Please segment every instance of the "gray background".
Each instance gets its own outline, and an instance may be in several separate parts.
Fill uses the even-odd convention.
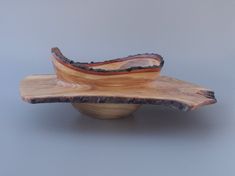
[[[22,1],[0,0],[0,78],[1,82],[0,125],[0,176],[15,175],[19,176],[32,175],[36,176],[57,175],[176,175],[235,175],[235,81],[234,77],[235,53],[235,0],[229,0],[141,0],[115,0],[45,1]],[[131,117],[126,119],[111,121],[101,121],[82,116],[69,104],[45,104],[33,105],[22,102],[19,95],[19,83],[22,78],[29,74],[54,73],[49,58],[52,46],[58,46],[64,53],[68,57],[78,61],[101,60],[146,52],[155,52],[164,56],[165,64],[162,74],[176,77],[188,81],[194,82],[215,90],[218,101],[216,105],[204,107],[195,111],[184,113],[156,106],[144,106]]]

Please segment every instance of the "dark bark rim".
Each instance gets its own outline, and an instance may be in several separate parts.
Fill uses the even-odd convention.
[[[115,73],[122,72],[120,73],[126,72],[139,71],[143,72],[148,71],[160,71],[164,64],[164,61],[162,56],[158,54],[152,53],[146,53],[142,54],[130,55],[126,57],[115,59],[108,60],[101,62],[93,62],[93,61],[85,63],[86,62],[76,62],[70,59],[69,59],[63,55],[59,48],[55,47],[51,49],[51,52],[54,58],[61,63],[62,63],[68,66],[72,66],[72,67],[88,71],[97,72],[110,73],[114,72]],[[91,66],[108,64],[109,63],[120,62],[133,59],[140,57],[145,57],[143,56],[148,57],[159,61],[160,63],[159,65],[155,65],[142,67],[143,66],[134,67],[130,67],[126,69],[107,70],[103,69],[96,69],[89,67]]]

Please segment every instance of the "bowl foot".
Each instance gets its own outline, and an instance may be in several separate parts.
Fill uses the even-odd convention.
[[[96,118],[101,119],[115,119],[129,116],[130,115],[138,109],[141,105],[137,104],[117,104],[99,103],[72,103],[73,106],[77,109],[83,114]]]

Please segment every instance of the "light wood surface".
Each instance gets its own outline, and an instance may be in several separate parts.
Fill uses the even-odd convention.
[[[150,104],[163,105],[175,108],[183,111],[192,110],[202,106],[212,104],[216,102],[216,100],[214,96],[214,92],[210,90],[197,85],[175,79],[170,77],[164,76],[160,76],[154,81],[148,84],[140,86],[126,87],[97,87],[93,87],[89,85],[67,83],[57,79],[56,75],[33,75],[25,78],[21,83],[20,88],[20,92],[23,99],[24,100],[30,103],[37,103],[60,102],[83,103],[92,103],[131,104]]]

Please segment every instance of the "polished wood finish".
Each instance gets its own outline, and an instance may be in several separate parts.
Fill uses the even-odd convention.
[[[140,86],[131,87],[122,87],[124,88],[116,87],[94,87],[89,85],[77,84],[73,84],[62,81],[58,79],[56,75],[32,75],[34,76],[29,76],[22,80],[20,87],[20,92],[22,97],[24,101],[31,103],[39,103],[60,102],[83,103],[101,103],[122,104],[120,103],[129,104],[150,104],[163,105],[175,108],[183,111],[192,110],[202,106],[212,104],[216,102],[213,91],[194,84],[179,80],[170,77],[164,76],[160,76],[154,81],[148,84]]]
[[[52,48],[52,59],[56,74],[59,79],[67,82],[74,83],[85,84],[89,85],[102,87],[106,86],[117,87],[130,86],[134,86],[142,84],[145,84],[154,80],[158,77],[164,62],[161,56],[157,54],[140,54],[112,60],[101,62],[83,63],[75,62],[67,58],[62,54],[58,48]]]
[[[212,104],[216,102],[214,92],[210,90],[197,85],[165,76],[159,76],[164,63],[163,58],[157,54],[141,54],[100,62],[82,63],[71,60],[65,57],[58,48],[52,48],[52,62],[54,66],[56,75],[40,75],[28,76],[21,82],[20,89],[21,95],[24,100],[30,103],[68,102],[72,103],[74,107],[78,109],[81,113],[101,119],[113,119],[128,116],[139,108],[141,104],[148,104],[163,105],[185,111],[192,110],[202,106]]]

